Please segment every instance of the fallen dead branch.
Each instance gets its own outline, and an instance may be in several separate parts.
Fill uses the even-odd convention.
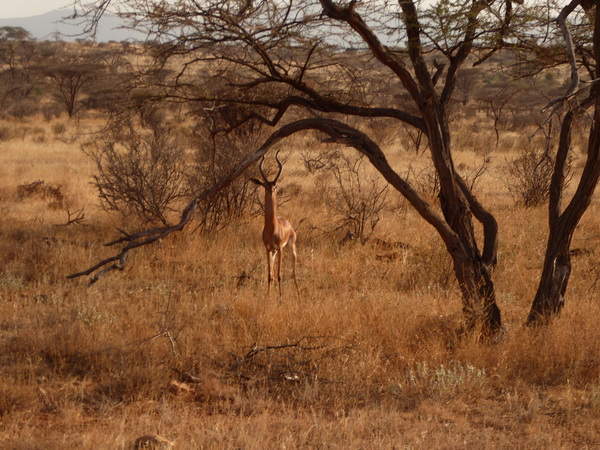
[[[324,336],[304,336],[295,342],[285,344],[260,346],[255,343],[251,345],[249,350],[242,356],[231,354],[234,360],[230,365],[227,370],[232,373],[238,378],[248,381],[253,380],[269,380],[289,382],[299,382],[305,380],[317,380],[328,383],[335,382],[319,376],[318,372],[319,362],[324,358],[343,353],[353,348],[352,344],[332,345],[330,341],[336,338]]]

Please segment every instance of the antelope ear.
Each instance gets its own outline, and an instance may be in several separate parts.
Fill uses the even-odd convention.
[[[251,181],[256,184],[260,186],[263,186],[263,183],[257,179],[253,178],[250,178],[250,182]]]

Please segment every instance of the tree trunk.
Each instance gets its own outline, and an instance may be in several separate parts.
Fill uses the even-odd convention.
[[[427,129],[432,159],[440,180],[440,205],[445,219],[460,241],[460,249],[447,247],[454,260],[454,270],[463,298],[463,310],[467,328],[473,330],[479,326],[483,337],[488,338],[498,333],[502,327],[500,310],[497,305],[491,273],[496,264],[497,244],[497,224],[492,215],[479,204],[461,178],[456,172],[451,152],[451,139],[443,105],[437,102],[436,96],[430,95],[431,100],[421,110]],[[483,256],[478,247],[473,221],[473,216],[484,225],[484,249]]]
[[[455,261],[454,271],[462,292],[463,306],[463,312],[467,330],[474,331],[479,329],[483,338],[490,338],[498,334],[502,330],[501,314],[496,302],[494,286],[490,273],[486,265],[472,258],[458,262]]]
[[[330,119],[319,118],[301,120],[283,127],[279,131],[286,134],[305,129],[317,129],[329,135],[331,141],[354,147],[369,158],[372,165],[382,174],[386,181],[401,193],[424,219],[434,227],[442,239],[454,263],[454,270],[463,298],[463,308],[467,328],[474,331],[479,325],[483,337],[491,337],[502,329],[500,310],[497,305],[491,273],[496,263],[497,233],[497,224],[493,216],[480,205],[454,170],[451,159],[446,151],[447,147],[430,144],[434,158],[442,169],[439,173],[443,187],[440,196],[442,206],[443,218],[401,177],[393,170],[379,146],[363,133],[346,124]],[[472,221],[472,215],[483,224],[484,238],[484,247],[483,254],[479,251]],[[442,138],[436,142],[446,142]]]
[[[558,316],[564,305],[564,298],[571,271],[571,264],[569,251],[571,238],[563,233],[553,233],[560,235],[555,237],[551,233],[545,258],[541,279],[527,321],[527,325],[537,325],[546,324],[553,317]]]
[[[600,95],[597,95],[593,122],[589,137],[586,163],[577,189],[569,204],[561,214],[559,209],[562,196],[563,185],[555,186],[553,181],[550,203],[550,228],[545,260],[539,286],[528,317],[527,324],[532,325],[544,324],[560,313],[564,304],[564,297],[571,270],[571,265],[569,252],[573,234],[590,203],[600,176]],[[560,164],[563,146],[570,146],[569,134],[572,121],[572,115],[564,119],[556,165]],[[558,182],[563,177],[559,174],[554,177]]]
[[[590,96],[578,103],[576,108],[567,112],[563,118],[556,159],[550,190],[549,213],[549,235],[544,265],[539,285],[527,321],[530,326],[547,323],[563,309],[564,298],[571,270],[571,266],[569,250],[573,234],[583,215],[590,203],[596,186],[600,177],[600,87],[595,83],[590,86]],[[564,184],[567,157],[571,147],[571,130],[575,119],[586,112],[591,106],[594,110],[592,123],[589,135],[585,166],[575,193],[566,208],[562,211],[561,204],[564,191]],[[600,62],[600,8],[596,7],[595,16],[594,45],[594,59]],[[598,69],[596,69],[596,79],[598,76]]]

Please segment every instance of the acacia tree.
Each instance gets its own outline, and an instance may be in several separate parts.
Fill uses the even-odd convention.
[[[567,55],[571,68],[571,82],[565,95],[550,104],[557,112],[560,106],[566,109],[560,125],[560,133],[550,191],[548,219],[549,223],[549,232],[544,263],[539,285],[526,323],[533,325],[546,323],[560,312],[564,305],[564,298],[571,272],[570,245],[576,228],[589,205],[600,176],[600,86],[598,82],[600,73],[597,63],[600,59],[600,8],[591,0],[573,0],[561,9],[557,19],[565,45]],[[586,114],[592,118],[585,155],[585,165],[575,192],[568,203],[564,206],[564,190],[568,167],[568,158],[571,151],[571,134],[574,123]],[[580,91],[580,71],[582,67],[582,77],[587,78],[587,82]],[[576,25],[575,39],[570,31],[569,20]]]
[[[80,100],[83,89],[99,77],[103,70],[103,65],[96,55],[84,53],[82,54],[71,54],[63,49],[59,49],[52,57],[40,70],[49,79],[54,90],[54,96],[57,102],[62,105],[70,118],[79,112],[83,106]]]
[[[32,80],[32,70],[36,62],[38,56],[36,47],[29,32],[19,27],[0,27],[0,104],[2,104],[2,109],[6,111],[13,105],[17,104],[31,94],[34,88],[34,80]]]
[[[470,55],[478,57],[477,65],[503,47],[517,48],[518,38],[512,30],[526,30],[518,12],[522,2],[500,1],[440,1],[428,10],[420,10],[412,0],[361,2],[357,1],[335,2],[329,0],[273,1],[180,1],[174,4],[151,0],[101,0],[82,6],[95,19],[111,4],[120,7],[133,24],[158,38],[154,56],[159,68],[175,57],[184,62],[182,71],[171,81],[161,83],[163,97],[202,103],[239,104],[248,106],[248,114],[229,126],[228,131],[251,120],[277,128],[256,153],[240,163],[230,176],[195,198],[185,210],[179,225],[144,232],[119,240],[129,242],[120,254],[75,276],[88,274],[112,261],[120,261],[114,267],[122,266],[127,251],[186,225],[196,204],[228,184],[276,142],[299,131],[316,130],[325,135],[327,141],[345,144],[363,153],[388,182],[405,196],[418,213],[437,231],[453,261],[454,270],[462,295],[466,322],[471,329],[480,321],[484,334],[492,334],[501,329],[501,315],[496,303],[492,276],[497,254],[497,222],[479,202],[454,168],[448,111],[459,73]],[[598,87],[592,82],[588,97],[564,115],[550,197],[550,233],[545,263],[538,291],[528,320],[531,324],[560,311],[570,272],[569,249],[574,229],[588,205],[600,171],[598,156]],[[400,126],[409,126],[428,137],[429,153],[439,181],[439,208],[426,202],[389,164],[376,136],[370,136],[353,124],[357,119],[394,121]],[[589,108],[594,108],[594,125],[590,132],[587,162],[577,192],[567,207],[561,210],[567,155],[570,148],[570,132],[573,121]],[[600,38],[595,1],[574,0],[563,9],[558,19],[571,62],[573,82],[560,104],[577,90],[578,70],[565,19],[580,5],[593,29],[593,46],[579,45],[580,64],[587,68],[592,81],[598,79],[595,66]],[[530,37],[520,43],[539,60],[556,64],[556,58],[548,58],[544,51],[562,47],[550,39],[534,45]],[[391,92],[379,91],[375,97],[362,88],[367,72],[380,85],[385,84]],[[226,88],[215,98],[198,86],[217,83]],[[483,240],[478,243],[473,218],[483,226]],[[349,56],[341,48],[363,48]],[[406,100],[400,108],[392,99],[400,96]],[[436,59],[426,53],[434,50]],[[553,11],[545,4],[547,15]]]
[[[240,103],[255,107],[231,129],[252,119],[278,128],[267,142],[278,140],[283,136],[311,129],[326,135],[327,141],[345,144],[363,153],[388,182],[399,191],[438,233],[452,258],[454,271],[462,294],[466,325],[473,329],[480,322],[484,334],[493,334],[501,329],[501,315],[497,305],[492,277],[497,255],[497,224],[495,218],[478,201],[456,170],[453,159],[448,111],[459,71],[477,47],[492,51],[507,33],[514,16],[511,0],[497,1],[440,2],[433,9],[423,10],[412,0],[361,2],[355,0],[336,2],[330,0],[180,1],[173,4],[154,0],[102,0],[81,5],[95,19],[111,4],[128,17],[137,28],[144,28],[157,39],[155,62],[162,67],[174,56],[185,63],[171,84],[162,85],[165,97],[201,102]],[[371,137],[352,124],[358,119],[395,121],[399,127],[407,125],[427,135],[430,156],[440,182],[439,207],[427,203],[412,186],[391,167],[375,136]],[[380,75],[391,91],[386,95],[370,96],[360,85],[367,73]],[[227,86],[227,91],[216,100],[195,87],[209,81]],[[404,95],[409,101],[401,108],[391,100],[395,94]],[[473,218],[483,226],[483,239],[478,243]],[[349,57],[343,52],[344,48],[364,49]],[[438,59],[429,58],[426,52],[434,50]]]
[[[0,27],[0,66],[6,66],[10,72],[11,78],[16,79],[19,74],[22,74],[24,79],[29,83],[30,62],[32,58],[34,51],[33,39],[30,33],[21,27]]]

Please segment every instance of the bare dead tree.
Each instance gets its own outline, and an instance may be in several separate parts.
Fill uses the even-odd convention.
[[[330,200],[330,206],[337,214],[339,218],[339,228],[344,227],[358,240],[365,242],[370,238],[381,217],[381,213],[385,206],[388,185],[382,186],[378,179],[367,175],[362,165],[363,161],[362,155],[357,158],[341,154],[336,162],[329,165],[328,171],[333,174],[338,188]]]
[[[68,209],[67,210],[67,216],[68,214],[67,222],[60,225],[67,226],[74,224],[84,224],[82,223],[86,220],[85,218],[84,207],[79,209],[72,212]]]
[[[500,140],[500,126],[501,122],[505,116],[507,108],[510,103],[512,98],[518,94],[517,90],[508,91],[502,90],[502,91],[482,100],[485,106],[486,115],[492,120],[496,139],[496,147],[498,147]]]

